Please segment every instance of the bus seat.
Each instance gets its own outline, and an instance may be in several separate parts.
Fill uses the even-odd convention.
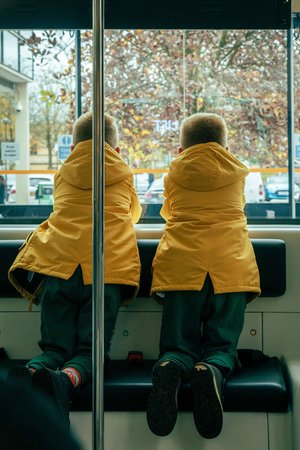
[[[224,391],[224,411],[271,412],[283,412],[288,410],[289,396],[283,371],[283,365],[277,357],[271,357],[245,364],[227,381]],[[144,360],[142,364],[138,366],[129,365],[127,360],[113,360],[105,377],[105,390],[104,394],[106,411],[144,411],[151,386],[153,360]],[[260,271],[262,292],[262,297],[277,297],[284,294],[286,287],[286,252],[284,240],[276,239],[252,239],[252,242]],[[7,277],[7,272],[17,253],[23,241],[13,240],[2,240],[0,244],[1,259],[0,282],[0,298],[18,297],[19,295],[10,283]],[[151,264],[159,240],[139,240],[138,244],[142,265],[141,284],[138,297],[148,297],[151,283]],[[72,404],[72,411],[90,411],[92,406],[92,387],[90,383],[78,391]],[[183,383],[179,397],[179,410],[187,411],[192,409],[192,401],[189,383]],[[23,363],[15,359],[3,358],[0,362],[0,368],[5,371],[13,365]]]
[[[242,367],[225,383],[223,403],[225,412],[287,412],[289,404],[289,395],[282,364],[277,357],[271,357]],[[152,374],[153,360],[145,360],[138,366],[128,364],[127,360],[112,360],[105,376],[104,385],[104,399],[105,411],[145,411],[152,384]],[[71,407],[71,411],[92,411],[92,384],[90,383],[78,390],[73,399]],[[184,382],[180,389],[178,399],[178,410],[183,411],[191,411],[193,407],[193,401],[189,382]],[[3,359],[0,363],[0,368],[4,373],[15,364],[26,364],[26,360],[17,360]]]

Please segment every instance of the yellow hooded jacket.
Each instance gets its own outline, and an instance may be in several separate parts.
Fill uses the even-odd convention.
[[[165,200],[160,214],[167,222],[153,262],[153,276],[151,292],[156,300],[161,301],[161,297],[156,293],[173,290],[201,290],[208,273],[213,283],[215,293],[249,292],[249,300],[260,294],[260,280],[254,251],[248,234],[246,218],[243,211],[245,202],[244,197],[245,178],[250,171],[228,151],[215,142],[193,146],[183,151],[172,163],[168,175],[165,179]]]
[[[55,176],[55,183],[53,211],[47,220],[40,224],[24,243],[9,271],[9,279],[23,297],[35,303],[39,302],[36,297],[39,287],[27,282],[28,271],[68,279],[72,276],[79,264],[82,270],[84,285],[92,284],[92,139],[78,143]],[[141,212],[141,207],[134,187],[132,171],[115,150],[105,143],[105,197],[104,282],[108,284],[122,284],[135,287],[132,293],[138,290],[140,275],[140,263],[134,227],[134,223],[138,222]],[[127,302],[132,299],[128,298],[123,301]]]

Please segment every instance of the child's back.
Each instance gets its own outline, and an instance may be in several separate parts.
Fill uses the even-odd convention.
[[[227,150],[227,132],[224,120],[219,116],[212,114],[196,114],[183,121],[181,129],[181,141],[180,154],[172,163],[168,174],[165,178],[165,199],[161,212],[167,223],[153,262],[153,276],[151,292],[164,306],[161,329],[159,358],[154,368],[153,387],[147,406],[147,418],[150,429],[156,434],[162,436],[169,434],[175,426],[177,414],[177,394],[183,374],[189,377],[194,397],[194,422],[201,436],[211,438],[218,436],[222,428],[222,384],[238,364],[236,348],[243,325],[246,302],[260,293],[259,274],[253,249],[248,235],[246,218],[243,211],[244,203],[244,183],[249,170]]]
[[[38,386],[51,396],[58,410],[68,423],[69,404],[72,392],[81,385],[90,382],[92,378],[92,284],[93,280],[92,173],[92,114],[88,113],[79,118],[75,124],[73,134],[74,147],[71,153],[55,177],[54,201],[53,210],[47,221],[38,226],[25,242],[9,271],[9,279],[25,298],[36,303],[41,303],[41,339],[39,343],[42,353],[29,361],[27,365],[14,368],[10,371],[10,378],[22,378]],[[104,353],[106,362],[108,362],[111,341],[120,305],[128,302],[133,299],[138,288],[140,275],[140,263],[135,233],[133,225],[139,218],[141,207],[134,187],[132,171],[119,155],[117,126],[113,118],[105,114],[105,168],[104,259],[105,263],[104,272]]]
[[[9,271],[9,277],[11,281],[24,297],[33,302],[38,302],[37,297],[38,287],[33,283],[28,285],[22,270],[53,276],[68,280],[79,265],[81,269],[85,286],[93,282],[92,264],[93,246],[92,211],[92,138],[92,115],[88,112],[78,120],[75,130],[75,145],[71,153],[56,175],[54,183],[54,192],[53,211],[47,220],[38,226],[34,232],[30,235]],[[104,238],[105,260],[105,283],[127,284],[132,286],[132,297],[139,284],[140,264],[135,234],[132,224],[138,221],[141,211],[141,207],[133,185],[133,178],[132,171],[112,146],[105,142],[105,234]],[[106,130],[112,128],[113,119],[106,115]],[[110,138],[111,144],[117,143],[117,139]],[[107,132],[108,138],[114,133]],[[124,265],[125,260],[129,263]],[[124,302],[129,300],[124,298]]]
[[[165,180],[165,191],[166,201],[161,213],[166,220],[166,228],[155,258],[152,288],[152,292],[171,290],[200,290],[208,273],[213,281],[215,293],[233,292],[241,290],[255,293],[259,293],[259,282],[255,258],[246,225],[246,218],[243,211],[244,205],[244,182],[249,170],[230,153],[215,141],[191,146],[182,152],[171,164],[169,173]],[[180,262],[184,261],[184,268]]]

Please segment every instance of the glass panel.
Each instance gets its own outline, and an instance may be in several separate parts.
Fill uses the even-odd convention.
[[[0,147],[1,143],[9,141],[13,138],[14,134],[14,118],[13,114],[14,108],[14,99],[13,90],[3,85],[0,80]],[[9,175],[6,173],[0,174],[0,205],[7,203],[8,195],[9,190],[15,180],[15,175]],[[9,169],[8,161],[2,159],[2,155],[0,153],[0,171]]]
[[[122,156],[133,169],[136,187],[145,211],[142,221],[161,221],[159,213],[163,199],[163,182],[170,164],[178,154],[180,124],[183,118],[197,112],[214,112],[224,116],[228,126],[230,151],[251,168],[245,189],[247,203],[245,209],[249,219],[288,219],[290,215],[288,172],[288,137],[287,34],[281,30],[106,30],[105,86],[106,92],[106,110],[117,118],[120,131]],[[34,55],[34,81],[15,85],[10,95],[10,112],[0,118],[9,118],[10,124],[0,123],[1,140],[20,144],[20,160],[2,160],[1,171],[12,170],[7,176],[14,177],[6,204],[51,205],[51,185],[54,174],[64,161],[66,154],[63,150],[62,138],[71,135],[75,114],[76,72],[81,74],[81,105],[82,113],[92,108],[92,32],[88,30],[81,31],[81,68],[76,68],[75,31],[41,30],[20,33],[25,40],[21,48],[21,70],[30,75],[30,57]],[[294,45],[295,89],[295,143],[300,132],[299,113],[299,58],[299,36],[295,33]],[[38,187],[31,184],[33,175],[40,179],[46,176],[45,186],[38,195]],[[300,169],[300,151],[295,146],[296,174]],[[11,53],[12,44],[7,38],[4,43],[6,56]],[[295,201],[298,201],[298,177],[295,176]],[[24,125],[26,108],[30,124],[28,131]],[[18,112],[15,105],[24,99],[23,110]],[[25,99],[29,95],[28,108]],[[5,37],[12,35],[5,31]]]
[[[40,221],[50,214],[52,207],[54,174],[63,162],[66,156],[66,149],[70,150],[70,143],[64,146],[64,154],[60,150],[60,143],[64,142],[62,138],[71,135],[73,123],[75,119],[75,70],[66,73],[65,68],[74,55],[74,32],[66,32],[41,30],[34,32],[18,32],[20,39],[21,66],[20,71],[29,77],[33,76],[32,65],[33,55],[35,68],[33,81],[29,82],[19,79],[8,71],[4,72],[6,78],[5,83],[11,85],[11,89],[5,88],[5,93],[0,92],[0,100],[7,109],[1,108],[0,119],[1,160],[0,173],[6,180],[7,195],[4,199],[4,205],[0,209],[2,221]],[[12,42],[5,39],[5,53],[12,56],[11,47]],[[5,65],[11,63],[6,58]],[[6,36],[13,36],[6,32]],[[18,42],[16,37],[14,44]]]
[[[148,205],[144,218],[159,217],[159,211],[163,198],[163,179],[171,161],[176,157],[179,144],[179,130],[181,119],[197,112],[213,112],[223,116],[228,124],[230,150],[251,169],[251,174],[247,177],[245,193],[247,202],[246,211],[249,217],[267,218],[269,208],[265,191],[265,182],[270,175],[287,171],[288,148],[287,127],[287,40],[285,31],[275,30],[145,30],[106,32],[106,75],[107,109],[118,116],[121,128],[123,155],[137,172],[135,177],[141,201]],[[280,207],[273,215],[289,215],[288,209]],[[287,198],[273,198],[271,202],[287,202]]]
[[[4,31],[3,34],[3,63],[7,66],[15,70],[18,70],[18,38],[14,35],[12,34],[8,31]]]
[[[32,53],[29,48],[24,41],[20,40],[20,72],[30,78],[33,78],[33,64]]]

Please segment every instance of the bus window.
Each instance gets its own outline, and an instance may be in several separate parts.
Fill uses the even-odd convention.
[[[300,39],[296,29],[292,41],[285,30],[105,30],[105,106],[107,111],[117,119],[120,132],[121,155],[133,169],[136,187],[145,211],[141,221],[162,221],[159,213],[163,199],[163,180],[171,163],[177,155],[180,125],[183,118],[197,112],[214,112],[223,116],[228,124],[230,151],[249,167],[250,173],[246,180],[246,213],[250,221],[270,218],[287,220],[299,217],[298,178],[300,171],[299,71],[300,63]],[[13,207],[31,204],[36,218],[41,210],[36,197],[37,186],[32,186],[31,179],[35,176],[43,181],[52,182],[54,175],[69,154],[72,140],[72,126],[77,112],[84,112],[92,108],[92,34],[91,30],[71,31],[50,30],[24,31],[11,30],[1,33],[2,62],[4,77],[0,77],[0,132],[1,150],[0,173],[6,177],[7,197],[0,213],[3,219],[14,216]],[[295,107],[293,129],[294,149],[289,141],[288,124],[290,119],[289,89],[293,91]],[[293,53],[295,77],[289,76],[288,52]],[[270,179],[280,176],[286,185],[270,188]],[[292,153],[294,162],[294,183],[290,178],[289,164]],[[81,65],[76,67],[78,49],[80,47]],[[76,103],[76,93],[80,90],[80,104]],[[51,212],[51,195],[47,204]],[[293,77],[294,86],[288,86]],[[270,189],[277,191],[272,196]]]

